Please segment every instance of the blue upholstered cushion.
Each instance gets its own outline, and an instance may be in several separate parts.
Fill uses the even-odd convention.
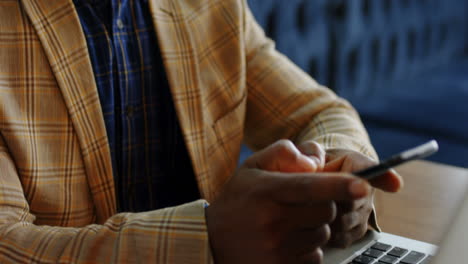
[[[341,96],[351,101],[361,114],[380,156],[387,156],[396,151],[421,143],[424,139],[437,138],[441,144],[441,151],[433,159],[450,164],[468,166],[468,122],[463,121],[468,115],[468,15],[468,0],[261,0],[248,0],[254,14],[269,36],[277,42],[277,48],[320,82],[332,88]]]
[[[427,159],[441,163],[452,164],[464,167],[468,166],[466,145],[461,144],[457,141],[452,140],[430,135],[426,133],[421,133],[411,130],[389,128],[380,124],[375,124],[371,122],[367,122],[366,127],[370,133],[373,144],[379,154],[380,158],[387,158],[393,155],[418,144],[423,143],[431,139],[436,138],[438,141],[440,147],[440,151]]]
[[[397,150],[414,145],[426,139],[436,138],[441,146],[439,154],[432,158],[437,161],[460,166],[468,167],[468,124],[467,120],[468,114],[468,59],[464,62],[458,62],[451,66],[436,69],[410,79],[394,82],[392,88],[378,94],[378,101],[375,96],[367,99],[362,98],[353,102],[360,112],[380,156],[389,156]]]

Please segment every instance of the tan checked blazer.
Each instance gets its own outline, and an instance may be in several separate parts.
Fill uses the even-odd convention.
[[[177,207],[137,214],[127,213],[117,214],[109,147],[98,95],[85,39],[72,0],[0,0],[0,263],[212,263],[202,200]],[[253,19],[243,0],[151,0],[150,5],[177,111],[203,198],[209,201],[214,199],[235,168],[242,139],[255,149],[260,149],[283,137],[298,141],[313,139],[323,144],[326,148],[339,147],[360,151],[371,156],[375,155],[357,116],[352,108],[325,88],[321,87],[284,57],[275,51],[273,45]]]

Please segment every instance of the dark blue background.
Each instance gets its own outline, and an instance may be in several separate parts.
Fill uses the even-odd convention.
[[[374,145],[382,158],[433,138],[439,141],[440,151],[429,159],[440,162],[468,167],[468,40],[468,0],[249,0],[252,11],[269,36],[277,42],[277,48],[320,82],[328,86],[350,101],[359,111],[368,130]]]

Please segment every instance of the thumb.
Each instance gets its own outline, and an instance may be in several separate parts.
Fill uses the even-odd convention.
[[[403,187],[404,186],[404,182],[402,178],[395,170],[392,169],[383,174],[383,175],[373,179],[369,181],[373,186],[387,192],[396,192],[400,191]]]
[[[244,166],[248,168],[255,168],[268,171],[296,173],[301,172],[316,172],[320,165],[318,161],[310,158],[307,156],[302,154],[296,146],[289,140],[281,140],[254,154],[244,162]]]
[[[360,199],[369,195],[371,191],[369,183],[362,179],[343,173],[299,173],[286,175],[283,173],[271,173],[269,179],[271,183],[271,193],[275,200],[287,203],[313,203],[329,201],[351,201]]]

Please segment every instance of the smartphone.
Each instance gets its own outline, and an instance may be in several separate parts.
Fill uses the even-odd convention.
[[[431,155],[437,152],[439,147],[437,141],[431,139],[431,141],[411,149],[405,151],[395,155],[390,158],[380,162],[378,165],[373,166],[366,169],[355,172],[353,174],[364,179],[369,180],[377,177],[382,175],[390,169],[394,167],[409,161],[417,159],[422,159]]]

